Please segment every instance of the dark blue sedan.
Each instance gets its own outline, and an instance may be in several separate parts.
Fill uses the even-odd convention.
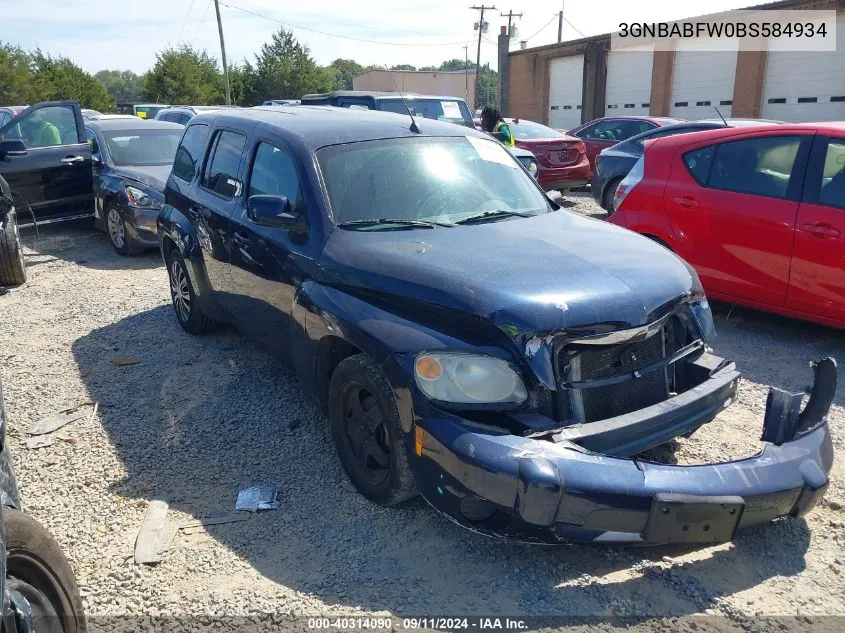
[[[471,128],[396,114],[303,106],[277,106],[199,115],[190,121],[177,151],[157,226],[176,319],[185,332],[198,334],[227,321],[290,364],[305,392],[326,412],[339,462],[358,491],[376,504],[393,505],[419,494],[453,520],[476,531],[532,541],[718,542],[732,539],[737,528],[806,512],[824,495],[833,449],[826,419],[836,382],[835,364],[827,358],[816,366],[816,385],[807,408],[800,412],[801,396],[772,391],[763,421],[764,449],[756,456],[727,464],[684,466],[649,463],[630,457],[704,425],[735,401],[740,374],[733,362],[712,354],[713,319],[696,272],[667,249],[630,231],[562,211],[502,144]]]
[[[615,210],[614,204],[616,190],[619,184],[642,155],[647,141],[665,137],[711,129],[771,124],[775,121],[748,119],[729,119],[725,121],[716,119],[686,122],[657,128],[644,132],[603,150],[595,158],[595,168],[591,183],[592,196],[611,216]]]
[[[124,256],[137,254],[145,248],[158,247],[155,220],[164,201],[163,191],[183,129],[180,124],[132,117],[128,119],[108,119],[85,122],[87,137],[92,149],[95,207],[95,225],[106,232],[115,251]]]

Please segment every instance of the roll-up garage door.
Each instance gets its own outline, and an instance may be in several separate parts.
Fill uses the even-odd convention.
[[[567,57],[552,59],[550,65],[549,108],[549,125],[554,128],[567,130],[580,125],[582,113],[582,95],[584,60],[583,55],[576,55]]]
[[[605,100],[606,116],[631,115],[649,115],[653,58],[653,46],[646,49],[627,49],[609,52],[607,62],[606,96]]]
[[[718,118],[716,106],[725,118],[729,118],[731,113],[737,60],[737,40],[728,40],[687,43],[681,42],[676,50],[673,77],[670,116],[692,120]],[[702,50],[703,45],[710,46],[713,50]],[[723,50],[730,47],[734,50]]]
[[[777,43],[770,40],[761,112],[763,118],[793,122],[845,120],[845,15],[837,19],[836,30],[837,48],[836,52],[802,52],[777,50]]]

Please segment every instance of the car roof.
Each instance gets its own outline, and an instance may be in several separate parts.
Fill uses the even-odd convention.
[[[371,97],[375,99],[399,99],[403,98],[422,99],[453,100],[459,100],[464,101],[463,97],[459,97],[448,95],[430,95],[408,92],[398,93],[400,92],[376,91],[346,90],[340,90],[324,93],[315,93],[304,95],[301,100],[310,99],[325,98],[348,97]]]
[[[331,106],[277,106],[263,106],[201,114],[191,120],[190,124],[215,121],[236,123],[245,120],[262,122],[284,137],[295,137],[311,151],[330,145],[380,139],[424,136],[431,137],[453,137],[470,136],[487,139],[491,137],[471,128],[451,123],[417,117],[416,121],[421,133],[417,134],[410,130],[411,121],[409,116],[380,111],[356,110]]]
[[[752,136],[767,132],[779,132],[783,134],[809,134],[814,132],[831,133],[845,136],[845,122],[814,122],[812,123],[765,123],[760,125],[720,128],[654,139],[650,147],[658,147],[666,149],[675,148],[705,140],[710,140],[714,142],[734,138],[738,140],[746,136]]]
[[[168,129],[181,130],[185,127],[177,123],[157,120],[153,119],[146,120],[138,117],[132,117],[132,119],[124,118],[116,119],[101,119],[85,122],[85,126],[102,131],[128,131],[154,129]]]

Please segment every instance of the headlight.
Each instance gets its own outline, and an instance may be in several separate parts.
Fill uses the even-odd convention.
[[[528,396],[520,376],[503,360],[490,356],[458,352],[437,352],[418,355],[415,364],[415,377],[417,385],[426,396],[434,400],[456,403],[470,404],[493,403],[522,403]]]
[[[135,187],[127,186],[125,188],[128,200],[130,205],[137,208],[150,209],[161,209],[163,206],[163,202],[152,198],[149,193]]]

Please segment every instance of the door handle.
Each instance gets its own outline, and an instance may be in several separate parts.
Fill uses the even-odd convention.
[[[841,232],[837,229],[825,223],[817,223],[813,224],[805,224],[801,226],[801,229],[818,237],[823,239],[826,238],[835,238],[840,236]]]
[[[681,196],[673,199],[673,202],[683,207],[688,208],[700,207],[700,202],[690,196]]]
[[[68,156],[61,159],[60,164],[65,166],[69,166],[82,163],[85,161],[85,158],[81,156]]]

